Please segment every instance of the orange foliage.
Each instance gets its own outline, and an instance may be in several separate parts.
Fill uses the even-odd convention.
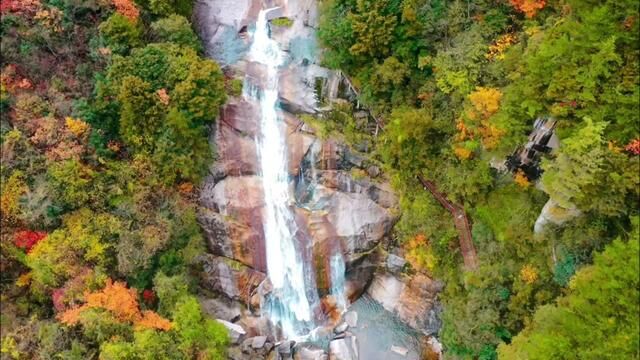
[[[125,284],[121,282],[113,282],[108,280],[104,289],[99,292],[85,294],[86,307],[102,308],[111,311],[117,319],[124,322],[132,322],[140,319],[140,315],[137,299],[137,295],[135,289],[128,289]]]
[[[498,144],[500,139],[505,132],[502,130],[492,125],[485,121],[480,125],[479,132],[481,136],[483,146],[488,150],[494,149]]]
[[[74,307],[58,315],[57,318],[60,322],[66,325],[74,325],[78,323],[80,319],[80,315],[83,311],[87,309],[88,308],[84,306],[80,306],[78,307]]]
[[[164,330],[165,331],[170,330],[172,325],[170,321],[162,317],[153,311],[145,310],[142,314],[142,318],[134,324],[137,328],[154,329]]]
[[[546,4],[546,0],[509,0],[510,4],[517,10],[525,14],[527,18],[533,18],[538,12],[540,10],[544,8]]]
[[[119,142],[112,140],[110,140],[107,145],[108,149],[109,149],[114,152],[119,152],[121,148],[121,144]]]
[[[514,182],[519,186],[523,188],[528,188],[531,184],[530,182],[524,173],[521,169],[520,170],[519,168],[514,177]]]
[[[33,14],[40,8],[41,4],[39,0],[0,0],[0,13],[3,14],[10,12],[10,13],[25,14]]]
[[[504,53],[509,47],[515,43],[517,39],[514,34],[505,34],[498,38],[493,44],[489,46],[489,52],[485,56],[487,59],[492,60],[498,59],[500,60],[505,58]]]
[[[465,124],[463,120],[460,119],[456,124],[456,128],[459,132],[455,139],[458,141],[464,141],[464,140],[473,138],[473,133],[470,132],[468,128]]]
[[[107,310],[120,322],[132,323],[137,328],[143,328],[165,330],[171,329],[171,322],[152,311],[148,311],[140,312],[136,290],[132,288],[127,288],[125,283],[121,282],[113,282],[108,278],[105,287],[101,291],[90,293],[84,295],[86,303],[81,306],[72,308],[58,315],[58,320],[67,325],[73,325],[78,323],[82,312],[90,308],[99,308]]]
[[[193,192],[194,186],[192,183],[188,182],[183,182],[185,183],[181,183],[178,187],[178,190],[181,194],[186,195],[190,194]]]
[[[33,86],[32,82],[29,79],[21,77],[17,74],[17,69],[15,65],[11,64],[5,66],[0,73],[0,83],[3,89],[12,94],[18,89],[23,90],[27,90],[32,88]]]
[[[131,0],[113,0],[113,3],[116,8],[116,11],[120,14],[134,22],[138,19],[139,15],[139,10]]]
[[[636,138],[630,142],[625,146],[625,150],[634,155],[640,155],[640,138]]]

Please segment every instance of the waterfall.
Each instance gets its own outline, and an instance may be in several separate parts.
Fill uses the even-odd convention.
[[[331,257],[330,265],[331,285],[331,295],[335,298],[337,307],[340,312],[345,312],[347,305],[347,301],[345,297],[345,262],[342,254],[338,252]]]
[[[316,301],[317,295],[310,271],[304,261],[301,251],[297,246],[295,236],[297,230],[294,215],[289,207],[291,199],[287,166],[287,147],[277,110],[278,94],[278,70],[284,61],[284,56],[276,41],[270,39],[269,26],[266,16],[269,9],[260,11],[250,50],[250,60],[263,64],[266,68],[266,81],[263,88],[245,86],[245,96],[259,100],[261,112],[261,129],[257,139],[257,146],[265,198],[265,209],[263,222],[266,248],[267,271],[273,290],[267,297],[262,307],[273,323],[280,326],[285,337],[293,338],[307,334],[313,326],[312,303]]]

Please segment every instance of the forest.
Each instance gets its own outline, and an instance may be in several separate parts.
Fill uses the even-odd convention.
[[[321,22],[318,31],[325,67],[342,71],[359,91],[361,103],[379,123],[376,134],[357,128],[351,107],[333,109],[323,122],[309,118],[327,136],[338,133],[354,146],[363,141],[373,144],[373,154],[399,195],[402,214],[393,231],[393,245],[404,249],[410,271],[442,280],[443,326],[439,335],[447,359],[638,359],[640,340],[640,14],[637,0],[324,0],[319,2]],[[1,0],[0,177],[1,359],[225,359],[230,339],[225,327],[206,315],[197,299],[197,257],[206,252],[206,242],[196,216],[199,187],[215,157],[210,148],[209,130],[228,97],[239,95],[239,84],[207,56],[193,25],[192,0]],[[537,119],[554,120],[559,147],[541,157],[539,176],[500,165],[526,142]],[[419,176],[435,184],[449,201],[463,208],[471,222],[478,267],[465,269],[452,216],[420,182]],[[545,210],[549,219],[539,230],[535,223]]]
[[[101,1],[51,0],[2,0],[2,44],[2,198],[2,250],[0,262],[2,294],[2,359],[221,359],[229,339],[225,327],[204,315],[194,295],[190,265],[206,246],[195,217],[194,192],[211,156],[206,129],[225,100],[227,84],[219,66],[203,56],[202,46],[189,21],[192,5],[190,1],[153,0],[137,3],[127,0]]]
[[[374,140],[376,152],[401,196],[402,217],[396,228],[395,242],[406,249],[412,268],[444,280],[444,323],[441,335],[447,358],[478,359],[627,359],[638,358],[639,286],[638,250],[639,232],[640,148],[639,17],[637,1],[532,0],[437,1],[415,0],[325,0],[319,36],[326,49],[324,60],[329,67],[342,69],[361,92],[361,101],[379,118],[384,130]],[[495,164],[507,158],[520,145],[525,144],[537,118],[556,119],[560,148],[542,157],[540,179],[528,175],[521,169],[506,171]],[[418,174],[435,183],[453,203],[462,205],[470,218],[479,265],[474,271],[464,271],[452,217],[418,181]],[[534,232],[534,224],[548,199],[554,202],[558,224],[548,223],[542,231]],[[338,119],[336,127],[348,134],[349,122]]]

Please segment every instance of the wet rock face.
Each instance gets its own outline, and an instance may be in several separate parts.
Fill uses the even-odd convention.
[[[280,114],[287,147],[287,161],[291,192],[291,209],[296,215],[296,241],[305,260],[313,265],[320,295],[328,298],[334,285],[342,283],[334,280],[331,259],[344,258],[346,272],[344,283],[347,298],[353,301],[364,292],[380,262],[376,249],[388,234],[396,220],[398,203],[378,167],[364,155],[333,139],[321,140],[300,118],[302,113],[315,113],[319,112],[316,85],[325,90],[330,100],[341,79],[336,73],[319,66],[313,26],[317,25],[317,0],[286,1],[282,0],[199,0],[194,10],[197,26],[208,54],[223,65],[227,74],[245,81],[245,90],[250,92],[264,87],[267,80],[266,67],[251,60],[247,54],[251,41],[252,27],[262,7],[282,7],[273,10],[269,17],[287,16],[293,21],[292,27],[272,27],[272,38],[278,42],[288,58],[278,75]],[[266,274],[265,239],[263,225],[265,205],[257,146],[260,134],[261,108],[256,101],[239,97],[230,99],[221,111],[210,138],[217,157],[200,190],[198,220],[206,237],[209,253],[200,257],[202,287],[246,304],[254,311],[270,288]],[[244,338],[261,335],[270,330],[264,323],[243,314],[242,320],[221,318],[225,321],[236,322],[246,331]],[[337,343],[336,358],[354,358],[352,339]],[[251,346],[248,354],[242,342],[235,357],[264,355]],[[362,175],[355,179],[350,172],[355,166]],[[323,354],[313,351],[308,357],[321,358]],[[338,304],[338,299],[322,299],[327,303]]]

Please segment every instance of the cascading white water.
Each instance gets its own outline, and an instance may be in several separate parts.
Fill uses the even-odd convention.
[[[287,149],[277,110],[278,92],[278,70],[285,58],[276,41],[272,40],[269,35],[269,25],[265,15],[268,9],[260,12],[253,38],[250,54],[251,60],[265,65],[267,74],[264,89],[254,88],[244,95],[259,99],[261,111],[261,130],[257,143],[266,207],[263,221],[266,247],[267,270],[273,289],[263,307],[274,324],[279,324],[285,337],[292,338],[304,335],[313,325],[312,311],[307,291],[311,289],[306,282],[310,277],[305,275],[305,264],[295,242],[296,225],[292,211],[289,207],[291,196],[289,189],[289,175],[287,169]]]
[[[338,309],[341,312],[345,311],[347,306],[347,301],[345,295],[345,262],[343,257],[341,253],[335,253],[331,258],[330,263],[331,285],[331,295],[335,298]]]

